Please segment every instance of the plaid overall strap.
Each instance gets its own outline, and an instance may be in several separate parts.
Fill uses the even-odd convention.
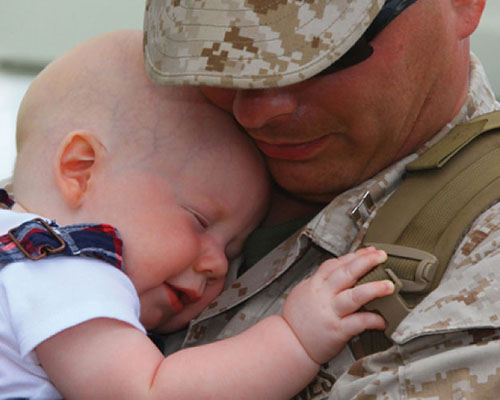
[[[7,234],[0,236],[0,264],[5,264],[27,259],[38,260],[47,256],[61,255],[68,256],[84,256],[98,258],[120,269],[122,268],[122,241],[116,229],[110,225],[100,224],[78,224],[66,226],[60,226],[53,221],[47,222],[41,218],[35,218],[9,230]],[[0,202],[11,207],[13,202],[3,189],[0,189]]]
[[[11,209],[15,202],[14,201],[8,194],[6,190],[0,188],[0,208],[4,208]]]

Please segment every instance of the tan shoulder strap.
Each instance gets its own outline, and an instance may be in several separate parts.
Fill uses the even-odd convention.
[[[376,215],[364,239],[364,245],[372,244],[388,253],[388,260],[361,279],[357,284],[382,279],[390,279],[396,284],[396,291],[393,295],[372,301],[364,308],[381,313],[389,324],[385,332],[388,338],[404,317],[432,290],[437,286],[456,247],[475,218],[489,206],[500,199],[500,112],[494,112],[455,127],[450,133],[417,160],[407,166],[407,178]]]
[[[407,171],[416,171],[426,169],[440,168],[456,154],[481,134],[492,130],[500,128],[500,111],[485,114],[475,119],[463,124],[458,125],[453,129],[435,146],[430,149],[418,159],[407,166]]]

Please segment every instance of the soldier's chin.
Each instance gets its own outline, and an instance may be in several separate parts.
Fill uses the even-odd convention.
[[[320,170],[310,169],[306,167],[281,165],[268,160],[268,168],[275,182],[282,191],[297,199],[319,204],[325,204],[329,202],[340,193],[351,186],[344,184],[340,185],[335,183],[340,178],[324,172]]]

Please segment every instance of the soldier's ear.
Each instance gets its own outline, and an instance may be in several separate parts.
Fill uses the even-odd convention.
[[[68,134],[60,144],[56,157],[54,167],[54,175],[56,183],[60,190],[62,195],[69,207],[73,208],[77,208],[81,206],[84,196],[92,182],[92,178],[96,171],[100,158],[106,152],[105,148],[92,132],[84,131],[76,131]]]
[[[457,33],[460,39],[464,39],[470,36],[476,29],[480,21],[486,2],[486,0],[452,0],[452,6],[458,19],[457,29]]]

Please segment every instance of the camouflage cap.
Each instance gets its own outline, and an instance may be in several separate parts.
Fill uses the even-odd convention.
[[[295,83],[311,77],[337,60],[358,40],[382,7],[384,0],[147,0],[144,25],[145,36],[144,45],[146,68],[152,79],[159,84],[180,85],[201,85],[246,88],[257,88],[283,86]]]

